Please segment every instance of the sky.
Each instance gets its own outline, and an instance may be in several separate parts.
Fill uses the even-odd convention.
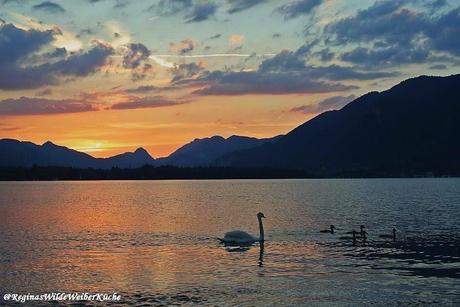
[[[355,98],[370,91],[384,90],[408,78],[423,75],[452,75],[460,72],[460,5],[458,1],[436,0],[156,0],[135,1],[121,0],[0,0],[0,138],[12,138],[41,144],[48,140],[101,158],[143,147],[154,157],[166,156],[184,144],[201,137],[241,135],[267,137],[285,133],[324,111],[338,109]]]

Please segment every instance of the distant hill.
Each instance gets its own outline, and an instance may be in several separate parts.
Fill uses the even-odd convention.
[[[323,176],[349,176],[355,174],[366,176],[446,174],[459,173],[460,167],[460,74],[447,77],[433,77],[423,76],[407,80],[384,92],[371,92],[353,101],[340,110],[326,112],[319,115],[293,130],[275,142],[266,144],[250,149],[227,154],[217,159],[212,165],[238,167],[268,167],[290,169],[300,169]]]
[[[48,141],[42,145],[38,145],[30,142],[23,142],[11,139],[2,139],[0,142],[0,166],[15,167],[31,167],[35,165],[40,166],[57,166],[81,168],[97,168],[106,169],[114,167],[127,168],[135,168],[140,167],[146,164],[154,164],[154,160],[144,149],[140,148],[131,154],[130,152],[107,158],[95,158],[87,154],[61,146],[56,145]]]
[[[157,165],[166,165],[186,167],[208,166],[215,160],[221,156],[228,153],[240,150],[249,149],[258,146],[276,141],[280,136],[272,137],[274,138],[259,139],[251,137],[233,135],[227,138],[216,136],[200,139],[196,139],[180,148],[167,157],[156,159]]]
[[[144,165],[190,167],[215,167],[213,171],[230,167],[238,169],[249,168],[254,169],[270,168],[274,170],[299,170],[303,177],[383,177],[460,175],[460,100],[458,94],[460,87],[460,74],[447,77],[433,77],[423,76],[407,80],[386,91],[369,93],[351,102],[340,110],[322,113],[283,136],[265,139],[236,136],[225,138],[218,136],[195,140],[183,146],[166,158],[154,159],[142,148],[108,158],[95,158],[87,154],[48,142],[41,145],[9,139],[0,140],[0,167],[15,168],[29,168],[35,165],[44,166],[109,169],[113,167],[136,169]],[[165,168],[172,172],[177,172],[174,168]],[[245,177],[252,177],[246,171]]]
[[[38,145],[30,142],[20,141],[12,139],[0,139],[0,167],[20,167],[45,166],[57,166],[64,167],[109,169],[113,167],[124,168],[138,168],[146,164],[159,166],[164,165],[184,167],[188,167],[209,166],[212,161],[225,154],[234,151],[252,148],[275,140],[279,138],[260,139],[242,136],[232,136],[228,138],[224,138],[220,136],[216,136],[208,138],[197,139],[183,146],[166,158],[153,159],[145,149],[139,147],[136,151],[123,153],[109,158],[95,158],[88,154],[84,153],[62,146],[60,146],[48,141],[42,145]]]

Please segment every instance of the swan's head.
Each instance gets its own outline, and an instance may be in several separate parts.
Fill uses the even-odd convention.
[[[366,227],[363,225],[361,225],[360,228],[362,230]]]
[[[260,211],[257,215],[257,217],[258,219],[265,218],[264,214],[261,212]]]

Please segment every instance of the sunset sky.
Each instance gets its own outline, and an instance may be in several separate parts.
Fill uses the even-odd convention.
[[[0,138],[12,138],[42,143],[47,140],[101,157],[145,147],[154,157],[165,156],[192,139],[216,135],[242,135],[265,137],[286,133],[315,115],[326,110],[339,108],[356,97],[372,90],[383,90],[407,78],[422,75],[448,75],[460,72],[460,7],[457,1],[440,0],[380,1],[349,0],[165,0],[128,1],[124,0],[86,0],[70,1],[0,0]]]

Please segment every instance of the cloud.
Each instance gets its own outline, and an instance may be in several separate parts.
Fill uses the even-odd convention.
[[[11,24],[0,25],[0,62],[3,71],[0,75],[0,89],[9,90],[36,88],[46,85],[56,84],[60,81],[59,77],[83,77],[92,74],[105,65],[110,55],[114,53],[113,47],[99,42],[94,42],[93,47],[86,51],[75,52],[69,55],[62,49],[55,49],[52,53],[42,54],[41,57],[39,53],[45,46],[49,48],[55,37],[61,33],[58,29],[54,30],[46,30],[42,31],[33,29],[27,30],[20,29]],[[37,53],[44,63],[35,63],[29,59],[37,60]]]
[[[149,59],[150,54],[150,50],[144,45],[140,43],[131,43],[126,46],[126,51],[124,55],[123,56],[123,67],[132,69],[134,68],[138,68],[142,61],[145,61]]]
[[[187,21],[188,23],[197,22],[201,22],[213,17],[216,12],[218,6],[211,2],[198,2],[200,3],[194,5],[190,13],[186,15]]]
[[[184,14],[185,20],[188,23],[204,21],[214,16],[218,8],[216,4],[212,2],[204,0],[160,0],[157,4],[151,5],[148,9],[149,11],[153,11],[160,16],[166,17],[178,14]]]
[[[137,98],[131,101],[117,103],[111,106],[111,109],[118,110],[134,109],[151,108],[180,105],[189,102],[186,100],[176,100],[168,98],[161,96],[154,96],[148,97]]]
[[[340,91],[344,91],[357,88],[353,86],[348,86],[337,83],[331,83],[312,79],[307,75],[300,72],[277,72],[265,73],[260,71],[248,72],[222,72],[214,72],[203,78],[197,79],[198,82],[206,81],[207,85],[204,88],[196,90],[194,93],[198,95],[239,95],[252,94],[275,95],[295,94],[322,93]]]
[[[185,39],[177,43],[170,42],[172,43],[168,44],[170,45],[171,52],[172,51],[180,55],[183,55],[188,53],[194,50],[196,46],[196,42],[194,40],[190,39]]]
[[[393,66],[403,64],[428,62],[438,52],[446,52],[453,56],[460,56],[460,7],[447,11],[425,12],[427,11],[406,6],[412,2],[425,2],[420,0],[405,1],[401,0],[387,1],[378,1],[368,8],[358,11],[355,15],[341,19],[326,26],[325,33],[329,36],[327,42],[343,47],[349,45],[354,48],[344,53],[339,57],[344,61],[367,66]],[[428,7],[439,9],[445,6],[445,1],[427,2]]]
[[[73,54],[66,58],[57,62],[50,64],[45,64],[39,67],[42,72],[50,75],[53,74],[59,74],[65,76],[72,76],[83,77],[92,74],[98,70],[98,69],[106,64],[108,57],[114,53],[114,51],[112,47],[108,45],[95,42],[95,45],[89,50]]]
[[[305,114],[316,114],[331,110],[336,110],[341,108],[347,104],[355,99],[357,97],[354,95],[347,96],[336,96],[325,99],[316,104],[307,105],[303,105],[298,107],[295,107],[290,110],[292,112],[299,112]]]
[[[370,48],[358,47],[349,52],[346,52],[341,55],[341,59],[348,62],[369,66],[385,66],[398,64],[415,63],[423,63],[428,59],[430,52],[425,48],[418,46],[406,46],[406,48],[401,48],[401,46],[395,45],[384,48]]]
[[[173,83],[183,79],[192,78],[198,75],[204,68],[202,64],[200,63],[198,64],[194,62],[190,62],[192,63],[186,63],[177,65],[173,68],[171,70],[174,76],[172,80]]]
[[[266,0],[227,0],[227,1],[230,5],[230,7],[227,12],[230,14],[232,14],[240,12],[246,10],[264,2],[266,2]]]
[[[367,42],[379,39],[387,44],[400,43],[412,41],[416,34],[424,30],[428,25],[428,20],[423,14],[404,8],[403,5],[404,1],[400,0],[390,1],[377,1],[370,7],[364,10],[358,11],[355,16],[344,18],[327,26],[325,30],[335,35],[335,39],[338,43],[361,42]]]
[[[426,32],[427,36],[431,39],[430,44],[433,48],[442,51],[446,51],[456,56],[460,56],[460,6],[459,8],[454,9],[439,17],[431,26]]]
[[[67,99],[62,100],[39,98],[22,97],[17,99],[8,99],[0,100],[0,116],[36,115],[58,114],[67,113],[72,113],[93,111],[97,110],[90,102]]]
[[[156,5],[152,5],[149,9],[149,11],[153,9],[157,11],[157,13],[163,16],[168,16],[176,14],[187,10],[191,7],[193,6],[193,0],[162,0]]]
[[[129,93],[138,94],[143,94],[159,90],[157,87],[150,85],[147,85],[143,86],[139,86],[135,88],[130,88],[125,90],[125,92]]]
[[[290,19],[295,18],[301,15],[309,14],[310,13],[324,1],[322,0],[298,0],[281,6],[276,9],[277,12],[283,14],[285,19]]]
[[[61,6],[60,5],[53,2],[47,1],[46,1],[39,4],[33,6],[33,9],[43,11],[52,14],[54,14],[63,13],[67,11]]]
[[[151,64],[145,63],[143,66],[134,70],[132,70],[131,77],[132,81],[136,82],[137,81],[145,79],[149,74],[153,76],[154,74],[153,66]]]
[[[264,60],[259,66],[257,70],[251,71],[212,71],[202,70],[191,78],[180,78],[172,80],[172,87],[186,87],[193,88],[196,95],[234,95],[257,94],[269,94],[273,95],[294,94],[321,93],[346,91],[358,88],[356,86],[343,84],[337,81],[358,80],[372,80],[397,76],[400,73],[377,71],[362,71],[355,68],[335,65],[323,66],[317,66],[307,65],[302,57],[297,52],[287,51],[281,52],[272,58]]]
[[[282,51],[274,57],[263,61],[258,69],[262,72],[300,72],[303,74],[315,79],[324,79],[333,81],[354,80],[368,80],[391,77],[398,76],[400,73],[392,72],[366,71],[359,71],[352,67],[341,66],[334,64],[327,66],[318,66],[306,65],[304,60],[298,55],[298,51],[294,52],[288,51]]]
[[[41,31],[32,29],[28,30],[19,29],[12,24],[4,24],[0,26],[0,64],[5,65],[9,63],[16,62],[20,59],[30,55],[34,53],[54,40],[54,35],[57,34],[56,31],[50,30]]]

